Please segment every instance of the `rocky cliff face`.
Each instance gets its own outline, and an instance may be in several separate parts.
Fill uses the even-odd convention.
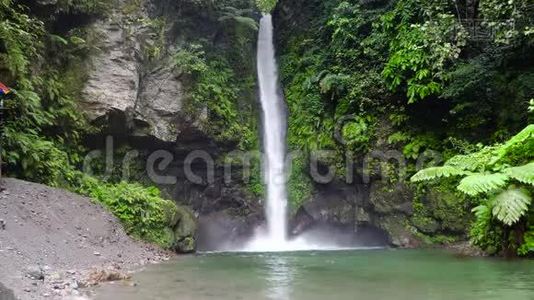
[[[161,141],[171,143],[176,142],[180,125],[185,124],[183,108],[184,101],[188,96],[184,89],[184,83],[180,78],[179,66],[174,66],[171,61],[169,49],[160,49],[166,52],[155,64],[146,55],[147,47],[155,43],[154,38],[157,33],[148,24],[133,19],[132,15],[127,15],[120,11],[125,8],[119,5],[106,19],[97,21],[92,27],[96,35],[102,37],[99,46],[100,50],[92,59],[88,79],[83,92],[83,104],[90,119],[96,123],[107,125],[116,133],[138,136],[149,136]],[[147,22],[152,20],[148,15],[149,11],[148,4],[141,2],[143,6],[137,8],[136,17]]]
[[[229,242],[252,232],[252,228],[261,220],[261,209],[255,196],[248,192],[246,182],[236,181],[225,184],[221,159],[229,152],[236,149],[236,142],[222,141],[215,138],[207,128],[209,107],[197,107],[190,109],[195,81],[174,58],[178,48],[187,49],[200,43],[209,45],[224,55],[230,56],[233,38],[227,25],[219,22],[217,12],[210,16],[210,11],[220,9],[205,1],[206,7],[193,7],[204,2],[148,0],[144,1],[118,1],[107,17],[95,21],[90,27],[94,35],[101,37],[97,51],[88,64],[88,78],[83,91],[82,105],[92,123],[102,127],[102,133],[93,136],[88,143],[94,148],[103,148],[105,136],[109,134],[115,137],[115,146],[125,146],[140,151],[139,162],[143,166],[150,154],[157,150],[164,150],[172,155],[172,161],[162,169],[158,169],[158,174],[173,177],[175,182],[158,184],[169,196],[192,210],[194,217],[187,222],[199,223],[200,240],[197,246],[201,249],[209,250],[219,245],[218,241]],[[206,164],[200,162],[192,165],[192,172],[201,178],[201,182],[193,183],[185,175],[184,160],[194,150],[203,150],[214,162],[214,177],[210,181]],[[255,70],[253,59],[232,62],[240,72],[249,73]],[[255,95],[254,86],[248,91],[241,91],[239,101],[255,104],[255,100],[248,95]],[[241,53],[254,53],[255,40],[250,38],[242,46]],[[253,1],[233,1],[242,6],[252,8]],[[243,110],[240,114],[250,114],[249,119],[256,119],[253,108],[252,112]],[[190,229],[177,233],[186,236],[191,236]],[[216,238],[204,238],[216,230]],[[145,170],[139,170],[146,176],[140,180],[146,180],[150,183]]]

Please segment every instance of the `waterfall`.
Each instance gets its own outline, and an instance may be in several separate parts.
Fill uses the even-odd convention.
[[[263,164],[264,180],[266,187],[266,200],[265,209],[267,224],[266,238],[270,243],[281,244],[286,243],[287,227],[287,199],[285,183],[285,154],[286,118],[283,100],[278,93],[278,75],[273,42],[273,27],[271,15],[265,14],[261,20],[258,41],[257,63],[262,111],[264,160]]]
[[[302,235],[289,240],[287,236],[287,216],[286,169],[285,163],[287,122],[286,117],[285,104],[281,96],[278,92],[278,70],[275,55],[273,40],[273,25],[271,15],[265,14],[260,22],[258,42],[257,63],[260,92],[260,100],[262,108],[263,135],[263,174],[266,191],[265,213],[267,222],[266,228],[260,228],[251,241],[238,251],[263,252],[313,250],[336,250],[341,248],[334,243],[328,243],[320,236]]]

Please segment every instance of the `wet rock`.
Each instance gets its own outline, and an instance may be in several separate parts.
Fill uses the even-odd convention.
[[[440,223],[436,220],[431,218],[425,217],[416,217],[411,219],[411,223],[420,231],[426,234],[433,234],[437,232],[440,228]]]
[[[392,185],[382,181],[375,181],[371,183],[369,201],[373,206],[374,211],[380,214],[401,213],[407,215],[411,215],[413,212],[412,203],[413,197],[413,193],[409,187],[404,184],[400,183]]]
[[[193,252],[196,248],[196,244],[194,239],[197,228],[197,224],[196,219],[189,210],[179,206],[179,220],[174,232],[174,236],[176,241],[175,250],[180,253],[188,253]]]
[[[356,218],[361,196],[358,188],[337,182],[322,186],[311,198],[307,201],[298,209],[296,214],[291,223],[293,234],[298,234],[316,223],[323,223],[333,225],[347,225],[351,226],[355,225],[358,220]]]
[[[392,216],[381,217],[377,222],[381,228],[388,232],[390,239],[390,245],[395,247],[406,248],[413,248],[417,247],[421,245],[420,240],[416,238],[412,229],[408,223],[406,218],[401,215]]]

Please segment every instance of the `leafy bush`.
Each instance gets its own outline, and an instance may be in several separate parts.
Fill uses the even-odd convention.
[[[447,63],[458,58],[462,47],[466,45],[466,34],[463,28],[458,23],[454,15],[447,13],[447,9],[438,4],[430,6],[421,6],[418,1],[398,1],[396,8],[382,17],[384,31],[391,37],[389,58],[382,73],[389,84],[390,89],[394,90],[406,84],[406,91],[409,104],[432,95],[436,95],[441,91],[444,78],[444,73]],[[421,22],[419,15],[428,15],[432,21]]]
[[[202,110],[208,110],[207,118],[203,120],[209,133],[217,140],[223,142],[237,142],[242,150],[248,149],[256,143],[255,127],[251,123],[250,115],[240,113],[239,96],[243,87],[243,82],[239,82],[234,71],[223,56],[208,56],[201,45],[193,44],[192,46],[179,50],[174,57],[175,65],[183,72],[191,76],[193,80],[191,91],[192,96],[187,109],[196,115],[201,115]]]
[[[467,195],[481,199],[480,205],[473,209],[477,219],[472,231],[473,240],[477,245],[487,248],[496,244],[485,240],[496,240],[493,227],[497,225],[504,234],[508,235],[511,230],[515,230],[517,235],[521,235],[532,202],[532,190],[534,186],[534,125],[530,125],[504,144],[485,148],[473,154],[456,156],[447,161],[444,166],[428,168],[420,171],[410,179],[416,182],[452,177],[461,177],[457,189]],[[510,246],[522,255],[526,254],[523,247],[505,237],[502,237],[503,244],[499,246],[504,249]],[[524,237],[520,236],[522,243],[527,242]],[[500,223],[495,223],[492,219],[496,220]]]
[[[94,178],[75,171],[68,174],[69,187],[76,192],[94,199],[109,209],[123,224],[128,234],[133,236],[159,245],[165,248],[170,248],[174,246],[175,240],[173,229],[179,219],[177,206],[174,202],[161,198],[160,191],[155,187],[144,187],[139,184],[123,182],[116,184],[106,183]]]
[[[276,5],[277,1],[278,0],[256,0],[256,3],[259,9],[263,12],[267,13],[272,11]]]

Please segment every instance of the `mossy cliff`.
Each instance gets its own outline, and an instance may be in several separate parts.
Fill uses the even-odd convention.
[[[435,165],[455,155],[475,152],[485,144],[502,143],[524,128],[533,118],[529,114],[529,102],[533,97],[533,65],[531,7],[526,0],[501,5],[493,1],[468,2],[456,5],[450,3],[421,0],[405,1],[279,0],[274,11],[274,17],[281,78],[289,111],[288,148],[302,152],[301,159],[292,170],[288,188],[298,231],[310,224],[327,221],[355,230],[360,226],[375,226],[389,233],[391,243],[400,246],[415,246],[424,243],[440,243],[467,239],[475,200],[457,192],[454,183],[412,184],[408,180],[421,166],[417,160],[426,154],[428,164],[437,152],[441,158]],[[336,176],[327,183],[315,183],[309,163],[316,152],[326,150],[318,160],[320,174],[326,174],[329,169]],[[499,20],[512,20],[516,27],[510,28]],[[474,29],[466,24],[479,24]]]

